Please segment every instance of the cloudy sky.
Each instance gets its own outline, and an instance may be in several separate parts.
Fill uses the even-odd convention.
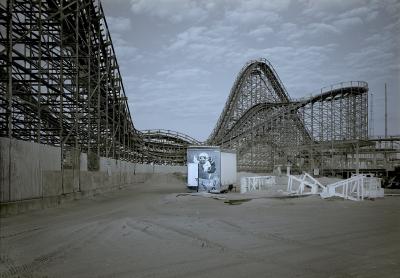
[[[139,130],[159,128],[174,130],[185,133],[199,140],[205,140],[213,129],[225,103],[237,74],[248,60],[263,57],[271,62],[292,98],[302,97],[318,91],[322,87],[343,81],[356,80],[367,81],[373,97],[374,135],[384,134],[384,83],[388,85],[389,134],[400,135],[400,0],[201,0],[101,0],[110,30],[119,63],[135,126]]]

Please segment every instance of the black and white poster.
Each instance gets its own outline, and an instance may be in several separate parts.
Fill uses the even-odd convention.
[[[187,158],[189,167],[192,166],[191,168],[197,170],[197,174],[195,171],[188,171],[188,180],[192,180],[194,182],[198,185],[198,191],[220,191],[220,154],[219,150],[211,149],[188,149]]]

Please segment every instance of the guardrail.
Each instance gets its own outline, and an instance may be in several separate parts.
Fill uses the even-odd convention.
[[[254,191],[259,191],[268,189],[271,185],[275,185],[276,183],[275,176],[257,176],[253,177],[242,177],[241,180],[240,192],[243,193]]]

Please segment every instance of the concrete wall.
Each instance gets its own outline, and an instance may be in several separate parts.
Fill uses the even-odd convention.
[[[60,176],[61,166],[61,153],[60,148],[28,142],[15,140],[6,138],[0,138],[0,179],[1,191],[0,201],[3,202],[43,197],[49,187],[61,187],[61,179],[53,179],[51,185],[48,184],[49,181],[47,173],[54,173],[58,172],[58,176]]]
[[[142,183],[153,174],[162,174],[178,172],[183,173],[187,172],[186,166],[171,166],[142,164],[138,164],[107,158],[100,157],[99,162],[99,171],[88,171],[88,159],[86,154],[82,153],[73,154],[73,163],[61,170],[61,152],[60,148],[51,146],[5,138],[0,138],[0,203],[5,203],[61,196],[78,192],[94,192],[111,190],[125,185]]]

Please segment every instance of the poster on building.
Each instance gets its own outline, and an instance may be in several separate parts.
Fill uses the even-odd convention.
[[[207,148],[191,149],[189,148],[187,152],[187,161],[188,165],[197,165],[197,173],[192,174],[192,170],[188,172],[188,181],[196,179],[198,186],[198,191],[219,191],[221,186],[220,185],[220,150],[213,148]],[[191,174],[194,177],[190,177]]]

